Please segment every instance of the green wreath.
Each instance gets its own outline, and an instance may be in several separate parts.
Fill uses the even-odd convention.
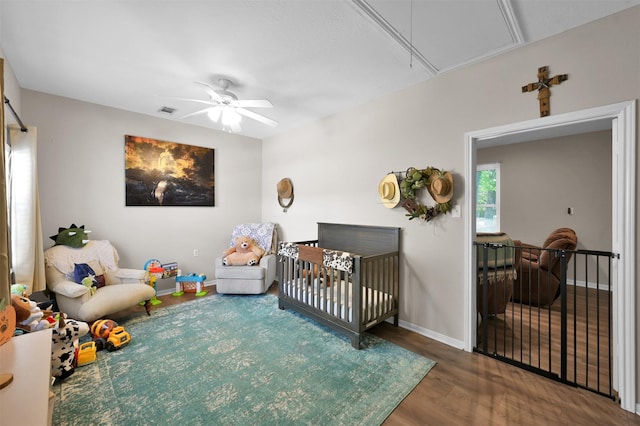
[[[429,221],[442,213],[445,214],[451,210],[451,200],[443,203],[438,203],[434,206],[428,207],[416,200],[416,191],[424,188],[428,188],[432,175],[437,174],[444,177],[444,172],[434,167],[428,167],[425,169],[418,169],[411,167],[406,170],[406,176],[399,184],[401,193],[405,200],[402,205],[408,212],[406,215],[411,220],[415,218],[425,221]]]

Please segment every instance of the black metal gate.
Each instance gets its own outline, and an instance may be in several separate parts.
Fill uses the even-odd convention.
[[[610,252],[587,250],[557,250],[537,249],[537,256],[555,256],[561,266],[554,271],[539,270],[533,261],[499,262],[505,256],[529,250],[522,246],[474,242],[478,254],[477,299],[478,324],[476,351],[556,380],[616,399],[612,381],[613,332],[612,327],[612,260],[618,256]]]

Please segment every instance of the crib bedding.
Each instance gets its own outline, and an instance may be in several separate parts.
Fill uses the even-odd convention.
[[[312,285],[308,285],[306,280],[302,279],[289,281],[285,285],[285,292],[290,296],[297,300],[304,300],[312,306],[323,311],[331,314],[342,320],[349,322],[353,322],[353,310],[354,304],[352,300],[353,291],[352,283],[343,281],[327,287],[316,277]],[[363,297],[365,305],[361,309],[366,318],[372,318],[376,312],[385,312],[391,309],[392,305],[393,296],[388,293],[370,288],[365,286],[365,293]]]
[[[370,328],[392,317],[394,326],[398,326],[399,314],[399,266],[400,228],[322,223],[318,223],[318,239],[298,242],[280,242],[278,251],[279,308],[293,310],[337,331],[349,338],[354,348],[361,349],[362,334]]]

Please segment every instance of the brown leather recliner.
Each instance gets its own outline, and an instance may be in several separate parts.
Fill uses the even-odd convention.
[[[560,258],[557,254],[557,250],[567,250],[566,259],[568,263],[577,246],[577,237],[575,231],[570,228],[559,228],[551,233],[541,247],[523,243],[520,263],[517,270],[518,275],[514,282],[513,300],[520,303],[538,306],[549,306],[560,296]]]

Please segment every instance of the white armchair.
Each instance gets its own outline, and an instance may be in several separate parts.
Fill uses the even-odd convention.
[[[265,253],[260,260],[258,265],[250,266],[225,266],[222,262],[223,256],[216,258],[215,262],[216,292],[222,294],[261,294],[266,292],[276,279],[276,260],[277,232],[275,223],[250,223],[248,224],[236,225],[232,233],[229,248],[233,245],[236,236],[247,236],[255,240],[260,247],[264,249]]]
[[[154,288],[147,284],[147,272],[143,270],[118,268],[119,257],[117,251],[107,240],[101,241],[90,241],[83,247],[77,248],[61,245],[54,246],[44,251],[47,288],[55,294],[59,310],[71,318],[87,322],[91,322],[116,312],[136,305],[144,301],[148,302],[155,294]],[[97,289],[93,295],[88,287],[73,281],[75,264],[85,263],[92,267],[96,275],[104,275],[105,285]],[[149,315],[149,303],[145,303],[146,310]]]

